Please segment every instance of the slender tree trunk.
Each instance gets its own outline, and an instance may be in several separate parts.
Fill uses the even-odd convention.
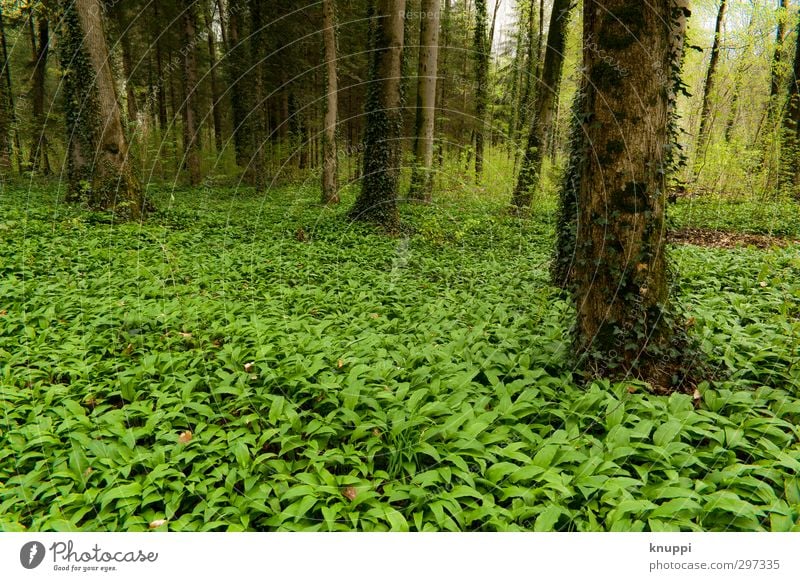
[[[364,167],[361,192],[349,214],[353,219],[371,221],[392,232],[399,227],[399,215],[397,204],[400,156],[400,141],[402,126],[401,95],[401,66],[404,37],[404,26],[405,0],[376,0],[371,14],[373,21],[371,44],[372,53],[369,89],[366,110],[367,120],[364,138]]]
[[[156,65],[157,75],[156,83],[157,93],[156,97],[157,103],[159,128],[162,134],[162,140],[163,135],[167,128],[167,117],[164,73],[162,62],[162,50],[160,37],[155,40]],[[158,2],[153,2],[154,18],[159,22]]]
[[[121,115],[113,79],[104,29],[103,10],[99,0],[76,0],[64,3],[64,12],[62,20],[63,35],[60,41],[62,53],[62,68],[65,72],[64,81],[69,150],[68,164],[69,186],[69,199],[86,201],[92,209],[113,211],[121,218],[141,219],[149,207],[138,181],[133,173],[128,154],[128,146],[124,133]]]
[[[211,8],[211,12],[204,11],[205,22],[207,31],[207,43],[209,55],[209,71],[211,87],[211,96],[212,100],[211,107],[214,134],[215,150],[219,156],[223,150],[222,118],[221,107],[217,71],[217,58],[213,24],[214,4],[212,3]]]
[[[439,93],[437,109],[440,113],[437,117],[437,131],[440,137],[441,141],[438,147],[438,164],[441,168],[444,160],[445,122],[445,118],[449,116],[447,112],[448,82],[449,77],[447,73],[448,58],[450,50],[449,44],[450,40],[450,28],[451,0],[444,0],[444,10],[442,24],[442,46],[443,50],[439,52],[441,60],[441,65],[437,65],[437,71],[443,71],[442,79],[437,79],[437,83],[439,87]]]
[[[338,107],[337,47],[336,20],[334,0],[323,0],[323,26],[324,48],[326,67],[326,82],[327,88],[325,108],[323,142],[322,200],[322,204],[335,204],[339,202],[338,186],[337,133]]]
[[[191,185],[198,185],[202,179],[200,163],[200,143],[198,121],[199,117],[197,104],[198,74],[196,52],[195,46],[197,37],[194,8],[194,0],[185,0],[183,7],[183,37],[184,45],[182,49],[183,57],[184,120],[183,129],[183,143],[184,155]]]
[[[532,120],[517,182],[512,198],[512,205],[518,212],[530,207],[534,190],[538,185],[546,142],[547,131],[553,126],[557,90],[563,66],[566,38],[566,29],[570,14],[571,4],[570,0],[554,0],[545,54],[543,71],[536,91],[534,116]]]
[[[128,122],[132,124],[136,123],[138,116],[138,109],[133,80],[132,78],[133,74],[132,51],[131,46],[131,34],[129,29],[126,33],[124,30],[120,36],[120,42],[122,50],[122,55],[123,73],[125,78],[126,98],[126,105]]]
[[[11,88],[9,83],[6,82],[6,74],[8,71],[9,65],[6,54],[6,49],[2,7],[0,4],[0,42],[3,46],[0,46],[0,138],[0,183],[2,183],[11,170],[12,164],[12,139],[11,135],[12,129],[11,107],[9,106],[10,92]]]
[[[36,45],[36,56],[34,64],[32,94],[32,114],[33,124],[31,138],[31,147],[29,157],[29,166],[32,171],[46,175],[50,174],[49,160],[47,154],[46,119],[44,108],[45,104],[45,86],[47,62],[49,50],[49,25],[46,17],[42,16],[37,21],[38,41]]]
[[[414,160],[409,197],[422,200],[431,201],[433,186],[433,174],[432,169],[433,159],[434,132],[436,112],[435,108],[438,67],[438,51],[440,0],[423,0],[421,5],[420,42],[417,82],[417,97],[414,152]]]
[[[726,142],[730,142],[732,138],[738,115],[742,86],[746,70],[745,59],[740,59],[735,74],[734,84],[728,116],[726,123],[724,138]],[[755,19],[756,11],[755,6],[751,6],[751,12],[747,28],[745,48],[742,54],[750,54],[753,46],[753,41],[755,26]]]
[[[721,34],[721,29],[727,4],[727,0],[721,0],[716,20],[714,40],[712,46],[709,64],[703,90],[702,105],[700,119],[700,124],[697,142],[697,152],[699,157],[702,149],[708,138],[707,133],[710,129],[711,125],[711,101],[716,79],[716,70],[718,66],[720,52]]]
[[[473,42],[475,62],[475,125],[474,129],[475,143],[475,167],[476,181],[480,180],[483,169],[484,145],[484,135],[488,98],[488,76],[490,49],[487,45],[487,13],[486,0],[475,0],[476,12],[474,42]]]
[[[646,3],[635,0],[584,0],[584,64],[586,76],[583,119],[585,161],[581,164],[577,200],[578,211],[574,279],[574,302],[577,314],[576,347],[588,376],[635,377],[648,381],[657,389],[670,389],[671,366],[677,357],[670,354],[671,336],[665,252],[665,202],[666,176],[672,161],[669,154],[676,85],[688,9],[686,0],[656,0]]]
[[[229,84],[231,88],[231,105],[233,121],[233,139],[237,165],[241,168],[248,170],[252,154],[251,140],[247,130],[247,116],[248,112],[247,95],[247,72],[250,67],[248,49],[240,38],[242,34],[242,17],[245,12],[245,0],[230,0],[228,4],[228,50],[226,56],[229,75]]]

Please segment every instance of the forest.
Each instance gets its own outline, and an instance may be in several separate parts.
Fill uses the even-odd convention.
[[[800,3],[776,0],[0,0],[0,531],[800,531]]]

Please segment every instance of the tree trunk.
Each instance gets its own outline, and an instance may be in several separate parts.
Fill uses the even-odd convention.
[[[62,18],[63,36],[60,40],[62,61],[69,150],[68,163],[69,190],[68,199],[76,201],[83,201],[96,210],[110,210],[122,218],[141,219],[150,207],[132,170],[110,63],[103,22],[103,10],[99,0],[77,0],[63,3],[64,13]]]
[[[209,69],[211,88],[211,97],[212,99],[211,108],[213,123],[215,147],[217,155],[221,155],[223,147],[222,124],[222,120],[221,107],[217,74],[217,60],[215,36],[213,25],[214,3],[211,4],[211,12],[204,12],[205,21],[207,32],[207,42],[209,54]],[[223,22],[221,16],[219,21]]]
[[[486,0],[475,0],[476,9],[474,41],[473,46],[475,62],[475,125],[474,129],[475,143],[475,166],[476,182],[480,180],[483,169],[484,145],[484,134],[488,97],[488,76],[490,49],[487,45],[487,13]]]
[[[417,82],[417,95],[414,152],[414,158],[409,196],[411,198],[430,201],[432,196],[433,182],[432,166],[433,162],[434,131],[436,112],[435,108],[438,67],[438,51],[440,0],[423,0],[421,5],[420,42]]]
[[[585,161],[581,164],[577,200],[578,211],[573,296],[577,315],[575,348],[582,357],[582,366],[588,377],[635,377],[649,381],[657,389],[669,390],[675,356],[669,353],[672,320],[669,315],[665,246],[665,203],[666,175],[672,164],[670,153],[676,90],[689,0],[657,0],[646,3],[635,0],[584,0],[584,64],[586,74],[583,119]]]
[[[38,39],[33,75],[32,100],[32,114],[33,122],[31,140],[31,148],[29,158],[29,166],[31,171],[46,175],[50,174],[49,160],[47,154],[46,117],[44,108],[45,104],[45,87],[46,73],[49,45],[49,25],[46,17],[40,16],[37,23]]]
[[[404,33],[405,0],[375,0],[371,14],[374,23],[371,33],[371,48],[372,52],[369,89],[366,110],[367,119],[364,137],[364,167],[361,191],[350,213],[352,219],[374,222],[388,231],[395,231],[399,226],[399,215],[397,204],[400,156],[400,140],[402,129],[401,90],[401,67]]]
[[[162,50],[160,38],[161,34],[157,32],[158,36],[154,42],[155,46],[157,77],[156,81],[157,95],[158,121],[163,140],[167,127],[167,116],[164,73],[162,62]],[[153,2],[154,18],[159,22],[158,2]]]
[[[444,11],[442,25],[442,35],[443,39],[442,44],[443,49],[440,53],[442,62],[441,66],[437,65],[437,70],[443,71],[442,79],[436,81],[440,88],[439,92],[437,110],[441,112],[437,117],[438,133],[440,136],[441,141],[438,148],[438,164],[440,168],[443,164],[444,158],[444,146],[445,118],[449,116],[447,109],[448,83],[447,66],[450,49],[449,45],[450,39],[450,28],[451,0],[444,0]]]
[[[5,108],[5,116],[7,124],[7,133],[8,147],[11,148],[11,133],[13,127],[13,147],[18,173],[22,174],[23,169],[22,166],[19,132],[16,126],[16,113],[13,95],[13,87],[7,48],[2,8],[2,4],[0,4],[0,46],[2,61],[0,68],[3,72],[1,83],[5,82],[6,87],[5,94],[5,98],[0,104],[0,108]],[[1,151],[0,155],[4,155]]]
[[[228,82],[231,89],[231,103],[233,122],[233,139],[237,165],[241,168],[248,169],[252,155],[251,141],[246,128],[246,121],[248,112],[247,101],[247,72],[250,67],[249,62],[249,55],[244,44],[240,39],[241,31],[242,16],[245,12],[245,0],[230,0],[228,14],[228,51],[226,55],[229,77]]]
[[[122,50],[122,55],[123,73],[125,78],[126,98],[126,106],[128,122],[132,124],[136,123],[138,116],[138,110],[137,103],[132,76],[133,72],[131,43],[131,34],[130,29],[128,31],[122,30],[120,36],[120,42]]]
[[[784,47],[789,4],[789,0],[780,0],[780,6],[778,9],[778,22],[776,32],[776,41],[771,70],[770,96],[773,103],[781,92],[782,80],[781,69],[781,64]]]
[[[553,124],[557,91],[563,66],[566,38],[566,29],[570,14],[571,4],[570,0],[554,0],[545,53],[543,71],[536,90],[534,113],[530,126],[527,142],[518,179],[512,198],[512,205],[518,212],[530,208],[533,192],[538,185],[546,141],[547,132]]]
[[[745,59],[740,59],[736,70],[730,106],[726,123],[724,136],[727,143],[731,141],[738,116],[739,104],[744,77],[746,70],[746,63]],[[750,54],[752,50],[755,26],[756,8],[753,4],[751,7],[751,12],[747,28],[745,47],[743,54]]]
[[[716,71],[719,61],[721,37],[721,29],[727,4],[727,0],[721,0],[716,20],[714,41],[712,45],[710,59],[703,90],[702,105],[700,119],[700,124],[697,141],[697,153],[699,158],[702,149],[708,138],[707,133],[710,129],[711,123],[711,100],[716,78]]]
[[[3,20],[2,7],[0,4],[0,43],[2,43],[0,55],[0,95],[0,183],[5,180],[11,169],[12,145],[11,132],[12,128],[11,109],[9,105],[10,91],[10,82],[6,83],[6,74],[9,68],[6,53],[6,47]]]
[[[183,136],[184,156],[189,175],[190,184],[194,186],[199,184],[202,179],[200,164],[200,146],[198,122],[197,89],[198,80],[198,73],[195,47],[197,34],[195,25],[194,0],[185,0],[183,7],[183,37],[184,45],[182,49],[183,55],[183,84],[184,100],[183,107],[184,113]]]
[[[337,139],[338,97],[336,22],[334,0],[323,0],[323,27],[324,47],[326,66],[326,78],[327,90],[325,108],[323,142],[322,200],[322,204],[335,204],[339,202],[338,186]]]
[[[792,80],[788,89],[786,112],[781,130],[780,157],[779,190],[783,193],[797,195],[796,186],[798,182],[798,174],[800,174],[800,162],[797,158],[800,154],[800,142],[798,133],[800,129],[800,18],[798,16],[796,45],[793,66]]]

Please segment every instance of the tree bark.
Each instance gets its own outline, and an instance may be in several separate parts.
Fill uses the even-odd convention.
[[[157,76],[156,81],[158,118],[159,128],[162,134],[162,140],[163,135],[167,128],[167,114],[165,88],[165,81],[162,60],[162,48],[161,44],[160,33],[156,32],[158,36],[154,42],[155,47],[156,65]],[[154,17],[157,23],[159,20],[158,1],[153,3]]]
[[[792,79],[788,89],[786,110],[781,130],[779,185],[779,189],[782,193],[798,195],[796,188],[800,175],[800,162],[798,158],[800,151],[800,20],[798,16],[797,29],[797,36],[793,66]]]
[[[530,126],[528,137],[516,186],[512,198],[512,206],[518,211],[525,211],[531,204],[533,193],[538,184],[546,142],[547,132],[553,124],[557,92],[563,66],[566,38],[566,29],[570,14],[571,4],[570,0],[554,0],[545,53],[543,71],[536,90],[534,113]]]
[[[5,83],[5,91],[0,91],[0,97],[4,97],[0,103],[0,117],[4,117],[6,125],[5,136],[6,149],[0,151],[0,157],[8,155],[10,165],[11,148],[14,152],[18,173],[23,171],[21,159],[19,133],[16,127],[16,117],[13,94],[13,87],[9,60],[8,56],[2,7],[0,3],[0,46],[2,61],[0,68],[3,72],[0,84]],[[12,146],[12,132],[13,134],[13,149]],[[4,139],[0,133],[0,140]]]
[[[450,28],[451,0],[444,0],[444,10],[442,24],[442,52],[440,50],[441,66],[437,65],[437,70],[443,71],[442,78],[437,80],[437,84],[439,87],[439,92],[437,110],[441,112],[437,117],[438,134],[442,140],[439,145],[438,150],[438,165],[442,167],[444,159],[444,145],[445,119],[448,115],[447,110],[448,83],[447,66],[450,49],[449,45],[450,39]]]
[[[770,92],[771,102],[773,102],[781,92],[782,76],[780,71],[786,33],[787,18],[789,5],[789,0],[780,0],[780,6],[778,9],[778,22],[776,32],[776,43],[772,61],[770,85]]]
[[[36,57],[34,65],[32,93],[32,122],[31,147],[29,157],[29,166],[31,171],[48,176],[51,172],[47,152],[46,119],[44,107],[45,103],[45,86],[47,62],[50,42],[49,37],[49,25],[46,16],[40,16],[37,21],[38,43],[36,43]]]
[[[183,113],[183,145],[185,161],[191,186],[198,185],[202,179],[200,163],[200,144],[198,122],[199,117],[197,104],[198,74],[196,52],[195,47],[197,40],[194,9],[194,0],[185,0],[184,4],[182,33],[183,33],[183,90],[184,94]]]
[[[655,388],[670,389],[669,347],[672,341],[669,311],[665,248],[665,201],[666,177],[672,162],[669,155],[675,102],[688,0],[658,0],[644,4],[638,0],[584,0],[583,64],[586,77],[582,123],[585,136],[577,195],[577,223],[573,297],[577,315],[575,348],[582,357],[583,369],[588,377],[624,377],[630,375],[651,382]]]
[[[402,126],[401,95],[401,66],[404,36],[405,0],[375,0],[371,14],[374,23],[370,41],[372,52],[369,89],[366,110],[367,118],[364,139],[364,167],[361,191],[350,213],[351,219],[375,222],[388,231],[395,231],[399,226],[399,215],[397,204],[400,156],[400,141]]]
[[[430,202],[432,196],[433,182],[433,172],[432,174],[437,79],[438,69],[438,49],[440,9],[440,0],[423,0],[421,5],[420,42],[417,81],[417,95],[414,152],[414,160],[409,197]]]
[[[721,29],[727,4],[727,0],[721,0],[716,20],[714,41],[712,45],[710,59],[703,90],[702,106],[701,110],[699,131],[697,141],[697,146],[698,156],[708,138],[707,133],[710,129],[711,123],[711,99],[715,84],[716,76],[716,71],[719,61],[721,37]]]
[[[338,165],[337,136],[338,102],[337,53],[336,28],[336,20],[334,0],[323,0],[323,26],[324,48],[326,67],[326,83],[327,87],[323,136],[322,204],[335,204],[339,202],[338,185]]]
[[[210,12],[204,12],[205,21],[207,32],[207,43],[209,55],[209,71],[211,87],[211,95],[212,99],[211,108],[213,122],[215,149],[220,156],[223,148],[222,121],[222,116],[217,73],[217,61],[216,44],[214,36],[213,21],[214,7],[216,3],[211,3]],[[221,16],[219,21],[222,22]]]
[[[126,30],[122,30],[120,36],[120,42],[122,50],[122,57],[123,71],[125,79],[126,97],[126,106],[128,122],[134,125],[137,121],[138,115],[138,109],[133,78],[133,65],[132,60],[131,37],[130,29]]]
[[[476,181],[480,180],[483,169],[484,145],[484,135],[488,98],[488,80],[490,47],[487,47],[487,13],[486,0],[475,0],[476,13],[475,22],[475,29],[473,46],[475,62],[475,124],[474,128],[475,146],[475,167]]]
[[[114,84],[104,30],[103,9],[99,0],[76,0],[63,3],[63,35],[61,39],[62,61],[69,150],[68,165],[69,188],[68,199],[87,202],[92,209],[113,211],[120,218],[141,219],[150,207],[133,172],[128,155],[128,144],[124,134],[120,110]]]

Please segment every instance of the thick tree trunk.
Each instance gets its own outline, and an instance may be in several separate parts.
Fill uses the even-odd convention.
[[[0,112],[0,184],[11,171],[12,145],[12,141],[11,132],[12,128],[11,109],[9,102],[11,88],[10,83],[10,76],[7,83],[8,63],[6,52],[6,48],[2,9],[0,4]]]
[[[718,65],[720,53],[721,33],[721,29],[727,4],[727,0],[721,0],[716,20],[715,29],[715,34],[711,50],[710,60],[704,85],[699,130],[697,140],[697,150],[699,155],[708,138],[707,133],[710,129],[711,125],[711,101],[716,79],[716,72]]]
[[[800,176],[800,134],[800,17],[798,17],[797,30],[797,36],[793,67],[792,79],[788,89],[786,112],[784,116],[781,130],[779,188],[782,193],[797,195],[796,187]]]
[[[207,33],[207,43],[209,55],[209,71],[211,87],[211,97],[212,99],[211,108],[213,124],[215,148],[217,155],[221,155],[223,147],[221,99],[219,93],[219,88],[217,72],[217,58],[215,36],[213,25],[214,3],[212,3],[210,13],[205,10],[204,14]],[[222,22],[221,16],[219,21]]]
[[[405,0],[376,0],[371,15],[374,23],[371,38],[372,59],[366,111],[367,119],[364,138],[364,167],[361,191],[350,213],[352,219],[374,222],[388,231],[395,231],[399,226],[399,215],[397,204],[400,156],[400,140],[402,128],[401,93],[401,66],[404,37]]]
[[[520,171],[512,199],[512,205],[518,211],[523,211],[530,206],[534,190],[538,185],[548,130],[553,126],[557,92],[562,72],[566,41],[566,29],[570,14],[571,4],[570,0],[554,0],[545,54],[543,71],[536,90],[534,113],[530,128]]]
[[[434,137],[437,75],[438,71],[438,49],[440,0],[423,0],[421,5],[420,42],[417,87],[417,97],[414,152],[414,160],[409,197],[416,199],[430,201],[432,196],[433,182],[432,170]]]
[[[670,389],[669,348],[671,339],[665,249],[665,203],[666,175],[672,162],[669,155],[676,86],[688,8],[676,0],[657,0],[647,3],[636,0],[584,0],[584,63],[586,78],[582,120],[585,139],[577,196],[578,224],[575,248],[574,298],[577,315],[576,347],[588,376],[637,377],[650,381],[657,388]]]
[[[103,9],[99,0],[76,0],[63,3],[64,11],[62,20],[63,36],[60,43],[62,52],[62,67],[65,72],[64,87],[69,149],[68,165],[69,187],[68,199],[86,202],[93,209],[114,211],[119,217],[140,219],[150,207],[132,170],[110,63],[103,22]]]
[[[197,102],[198,76],[197,61],[195,47],[197,34],[195,25],[194,0],[185,0],[183,15],[183,37],[184,45],[182,50],[183,54],[183,90],[184,94],[183,113],[183,145],[185,161],[191,185],[198,185],[202,179],[200,163],[200,144],[198,122],[199,116]]]
[[[31,138],[31,146],[29,158],[29,166],[31,171],[47,175],[51,174],[47,152],[46,122],[45,109],[45,86],[47,63],[50,42],[49,37],[49,25],[46,17],[40,16],[37,23],[38,39],[36,46],[36,57],[34,65],[32,89],[32,114],[33,122]]]
[[[437,73],[440,69],[443,73],[440,79],[436,80],[439,90],[437,109],[440,113],[437,117],[438,135],[439,133],[441,141],[438,147],[438,164],[440,168],[443,164],[444,159],[445,123],[445,119],[448,115],[447,111],[448,83],[449,75],[447,74],[448,68],[448,58],[450,50],[449,44],[450,38],[450,28],[451,0],[444,0],[444,10],[442,24],[442,51],[440,51],[441,61],[441,66],[437,65]]]
[[[486,116],[488,100],[488,80],[490,48],[487,44],[487,13],[486,0],[475,0],[476,13],[475,22],[475,30],[473,46],[475,62],[475,124],[474,128],[475,144],[475,167],[476,181],[480,180],[483,169],[484,147],[484,133],[486,122]]]
[[[0,83],[5,82],[5,98],[0,104],[0,108],[5,108],[5,117],[7,125],[6,135],[9,149],[11,148],[11,135],[13,127],[13,143],[14,155],[18,172],[21,174],[23,170],[22,165],[19,132],[16,126],[16,117],[13,94],[13,87],[8,55],[2,8],[2,4],[0,4],[0,46],[2,62],[0,68],[3,72]],[[4,155],[0,150],[0,156]]]
[[[334,0],[323,0],[323,27],[324,47],[326,66],[326,83],[327,87],[323,136],[322,204],[334,204],[339,202],[338,185],[337,135],[338,99],[336,20]]]

